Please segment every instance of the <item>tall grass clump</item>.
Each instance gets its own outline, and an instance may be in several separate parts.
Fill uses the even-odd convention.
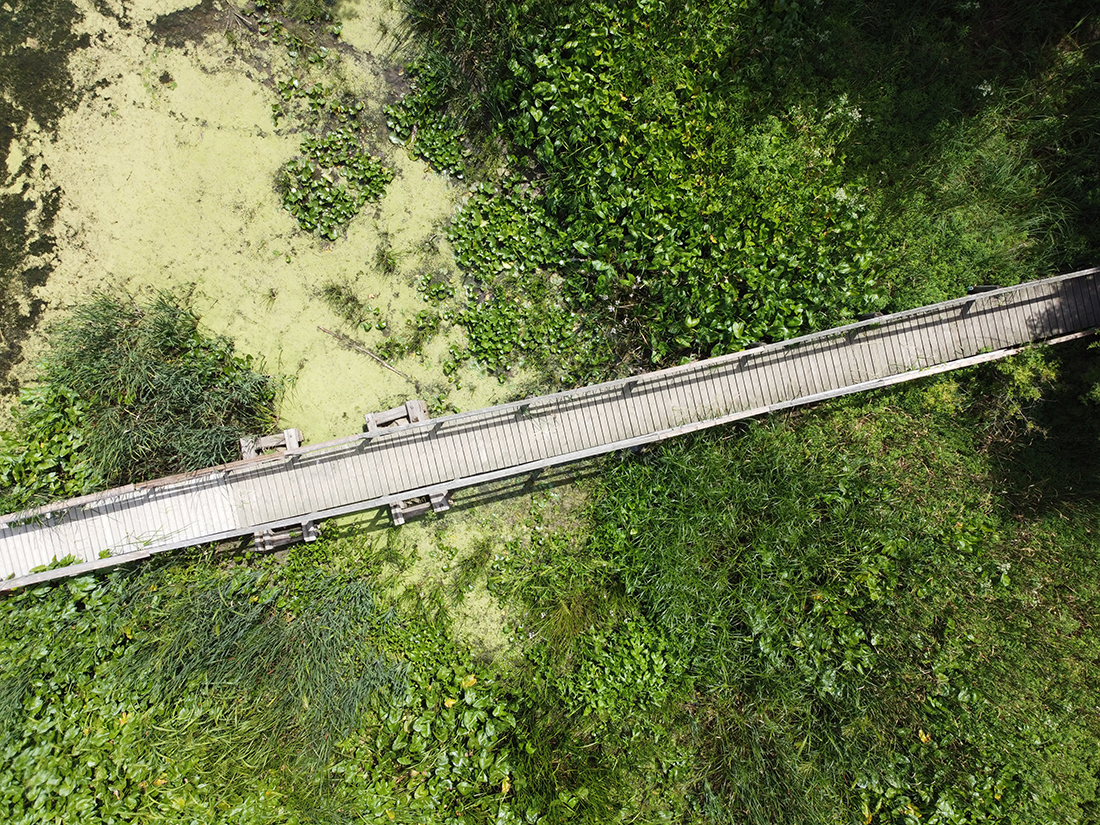
[[[284,763],[309,776],[331,761],[336,744],[349,736],[375,695],[402,692],[407,668],[382,657],[370,646],[368,633],[385,621],[365,580],[319,576],[290,590],[285,580],[259,570],[243,570],[231,575],[208,573],[186,588],[178,578],[152,598],[149,583],[162,577],[136,577],[121,600],[120,623],[132,633],[142,629],[120,663],[126,682],[147,685],[150,702],[165,707],[184,707],[199,697],[207,703],[207,714],[200,727],[183,734],[178,746],[207,748],[219,758],[210,764],[212,778],[224,784],[230,771],[278,769]]]
[[[79,305],[49,335],[50,348],[43,363],[38,386],[25,394],[16,410],[17,429],[7,440],[0,466],[3,483],[12,505],[23,506],[61,495],[72,495],[220,464],[237,458],[241,435],[268,431],[275,426],[278,382],[257,370],[250,356],[238,356],[229,338],[209,335],[199,329],[199,319],[180,297],[161,292],[145,304],[125,295],[100,294]]]

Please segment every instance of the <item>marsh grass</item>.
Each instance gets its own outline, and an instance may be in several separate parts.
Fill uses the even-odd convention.
[[[331,758],[334,744],[348,735],[371,698],[400,688],[405,671],[372,652],[365,633],[384,618],[376,614],[374,598],[364,581],[316,577],[290,590],[261,571],[247,569],[231,574],[215,574],[185,585],[183,578],[159,587],[140,577],[129,588],[120,622],[139,622],[148,630],[120,663],[124,677],[134,684],[147,684],[153,704],[185,708],[196,701],[207,706],[198,728],[165,731],[164,746],[191,747],[219,754],[225,770],[268,770],[286,764],[308,772],[320,770]]]
[[[257,370],[250,356],[237,356],[230,340],[201,332],[198,319],[181,296],[161,292],[143,304],[123,294],[100,294],[79,305],[50,334],[50,349],[42,368],[42,383],[72,396],[80,414],[72,414],[83,457],[100,485],[115,486],[220,464],[239,457],[238,438],[247,433],[268,432],[276,423],[275,405],[280,383]]]

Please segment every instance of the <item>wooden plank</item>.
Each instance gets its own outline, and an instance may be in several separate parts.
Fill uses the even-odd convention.
[[[836,350],[834,342],[828,339],[823,339],[819,342],[818,353],[818,368],[821,372],[823,383],[822,391],[828,387],[833,386],[838,379],[839,372],[835,354]]]
[[[983,350],[996,348],[998,343],[998,325],[990,324],[990,320],[998,311],[995,306],[998,297],[993,297],[979,310],[973,313],[969,326],[969,334],[972,342],[973,352],[979,352]]]
[[[904,327],[904,321],[896,327],[892,327],[888,341],[889,345],[887,358],[889,374],[893,375],[905,368],[901,364],[904,360],[904,344],[907,333]]]
[[[625,419],[621,416],[607,416],[609,431],[608,440],[617,440],[622,435],[638,428],[652,429],[658,420],[659,405],[654,393],[658,392],[655,380],[640,376],[632,386],[621,390],[631,415]]]
[[[800,352],[799,362],[796,367],[799,372],[799,384],[800,392],[812,393],[821,391],[823,378],[821,371],[821,362],[820,357],[821,343],[815,341],[802,348]]]
[[[1089,326],[1100,326],[1100,276],[1094,276],[1083,280],[1079,284],[1079,288],[1084,295],[1086,300],[1088,322]]]
[[[485,420],[481,427],[480,435],[477,442],[480,453],[481,465],[485,471],[490,471],[502,466],[506,466],[511,464],[500,450],[500,435],[501,429],[496,426],[494,421],[490,418]]]
[[[955,312],[945,310],[940,312],[933,318],[921,319],[926,324],[922,328],[922,332],[931,332],[931,345],[926,354],[927,362],[926,366],[937,363],[950,362],[954,356],[953,334],[950,326],[952,322],[951,317]]]
[[[1018,343],[1017,330],[1021,328],[1027,329],[1027,314],[1024,308],[1009,297],[1002,296],[998,299],[1001,303],[996,312],[990,313],[988,320],[989,326],[993,328],[992,337],[993,342],[992,348],[997,349]]]
[[[977,296],[974,300],[970,308],[960,319],[958,326],[960,340],[962,348],[961,357],[968,357],[980,351],[982,347],[975,328],[976,318],[988,301],[981,296]]]
[[[1078,283],[1070,283],[1065,285],[1064,289],[1068,296],[1068,303],[1070,310],[1067,325],[1068,329],[1079,329],[1088,326],[1087,312],[1081,292],[1081,285]]]
[[[817,347],[813,342],[797,350],[797,355],[791,362],[790,367],[796,384],[795,388],[796,396],[807,395],[819,391],[816,353]]]
[[[419,448],[422,442],[412,433],[404,433],[394,439],[394,456],[398,464],[398,489],[403,491],[421,486],[421,479],[430,476],[426,463],[426,458]]]
[[[724,385],[727,399],[727,412],[740,408],[743,402],[743,396],[738,383],[736,372],[729,366],[723,366],[715,372]]]
[[[447,469],[439,449],[439,445],[432,429],[426,429],[419,438],[419,447],[426,466],[434,478],[439,479],[443,477]]]
[[[608,440],[612,430],[611,426],[612,420],[616,415],[626,415],[632,420],[637,420],[640,413],[632,396],[620,390],[616,394],[621,397],[621,403],[612,405],[607,398],[593,405],[591,415],[589,419],[590,437],[595,442],[602,443]]]
[[[856,382],[862,382],[876,378],[872,360],[869,351],[869,345],[865,337],[861,334],[853,345],[853,361],[856,367],[853,377]]]
[[[682,417],[694,420],[704,415],[698,384],[688,374],[677,383],[677,388],[680,399]]]
[[[1031,287],[1023,287],[1019,293],[1009,296],[1004,296],[1005,306],[1001,308],[997,315],[997,323],[1006,341],[1014,343],[1030,337],[1032,331],[1047,327],[1044,321],[1040,328],[1040,319],[1035,311],[1034,300],[1045,300],[1044,296]]]

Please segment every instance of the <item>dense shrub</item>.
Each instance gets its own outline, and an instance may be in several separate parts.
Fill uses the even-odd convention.
[[[456,0],[406,0],[434,84],[449,90],[434,96],[451,117],[463,114],[469,127],[504,139],[525,198],[553,230],[539,267],[563,280],[559,302],[579,324],[612,329],[610,359],[661,362],[737,349],[754,340],[785,338],[886,306],[900,308],[959,295],[974,283],[1013,283],[1083,263],[1097,253],[1094,199],[1086,190],[1097,174],[1089,136],[1096,131],[1096,111],[1081,95],[1096,76],[1095,30],[1085,4],[1068,0],[1039,9],[1012,1],[996,12],[968,3],[945,2],[920,10],[885,7],[872,14],[861,3],[614,0],[592,3],[511,2],[487,4]],[[495,255],[462,220],[455,230],[456,243]],[[418,117],[430,129],[439,113],[408,111],[399,128],[404,136]],[[503,274],[492,263],[476,263],[470,274],[487,281]],[[506,181],[497,196],[514,202],[517,190]]]

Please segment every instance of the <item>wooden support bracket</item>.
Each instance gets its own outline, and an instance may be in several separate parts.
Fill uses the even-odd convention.
[[[285,452],[299,450],[304,440],[302,432],[296,428],[290,428],[277,434],[259,437],[255,436],[247,436],[240,439],[240,446],[242,459],[248,459],[255,458],[266,452]]]
[[[430,420],[427,405],[423,400],[414,399],[408,401],[402,406],[379,412],[369,413],[364,416],[366,428],[366,434],[370,439],[381,434],[385,429],[402,427],[410,424]]]
[[[412,502],[398,500],[390,502],[389,507],[392,521],[394,526],[401,526],[409,520],[423,516],[430,512],[441,513],[446,512],[454,505],[449,492],[428,495],[428,501],[421,500]]]
[[[255,549],[262,552],[269,552],[285,546],[302,542],[313,542],[318,540],[320,532],[319,527],[314,521],[308,520],[295,525],[260,531],[253,534],[253,541]]]

